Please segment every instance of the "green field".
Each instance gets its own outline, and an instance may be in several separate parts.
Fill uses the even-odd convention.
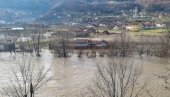
[[[168,30],[164,29],[151,29],[149,30],[142,30],[138,32],[133,32],[132,34],[136,36],[137,34],[137,36],[140,35],[145,35],[153,36],[157,35],[155,36],[159,35],[163,35],[163,33],[164,33]]]
[[[166,31],[166,29],[152,29],[148,30],[142,30],[138,32],[145,33],[162,33]]]

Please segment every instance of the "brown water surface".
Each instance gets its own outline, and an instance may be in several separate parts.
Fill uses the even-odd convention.
[[[44,65],[46,69],[50,68],[50,75],[47,76],[52,76],[53,80],[47,85],[47,88],[43,89],[40,90],[36,97],[76,97],[81,92],[85,90],[87,86],[89,86],[91,82],[95,75],[96,66],[95,64],[99,62],[101,63],[105,61],[107,59],[106,57],[100,58],[99,57],[95,58],[89,58],[85,57],[81,58],[78,58],[77,55],[72,55],[71,57],[67,58],[59,58],[49,52],[49,51],[45,50],[42,52],[42,56],[38,58],[39,57],[32,56],[28,54],[27,55],[28,59],[30,56],[34,62],[34,64],[39,65]],[[132,56],[134,57],[130,57],[130,60],[134,62],[134,64],[141,64],[143,68],[143,72],[142,76],[148,80],[150,80],[149,88],[154,90],[152,92],[155,97],[170,97],[170,92],[163,90],[162,83],[164,82],[160,79],[159,79],[157,75],[160,75],[165,74],[165,66],[169,66],[170,65],[170,61],[168,58],[164,58],[150,57],[144,56],[140,57],[136,55]],[[0,82],[5,82],[10,76],[9,72],[11,69],[15,69],[17,65],[16,65],[18,60],[22,59],[22,54],[11,55],[10,53],[0,53]]]

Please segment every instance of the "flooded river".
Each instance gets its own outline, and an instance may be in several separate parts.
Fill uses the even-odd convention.
[[[47,88],[43,89],[40,90],[36,97],[77,97],[81,92],[85,90],[87,86],[89,86],[91,82],[95,75],[96,65],[96,63],[101,62],[105,59],[107,59],[106,57],[102,58],[89,58],[85,57],[81,58],[78,58],[77,55],[72,55],[72,57],[64,59],[65,58],[59,58],[48,51],[43,49],[42,56],[38,58],[38,57],[33,56],[29,55],[26,56],[33,58],[32,59],[36,65],[43,65],[46,69],[50,67],[50,76],[52,76],[53,80],[48,83]],[[151,93],[153,93],[155,97],[170,97],[170,92],[163,90],[162,83],[164,82],[160,79],[159,79],[157,75],[160,75],[165,74],[165,66],[169,66],[170,64],[170,60],[167,58],[148,57],[144,56],[142,57],[135,55],[130,59],[136,64],[141,64],[143,68],[143,72],[142,76],[146,78],[148,80],[150,80],[149,88],[153,90]],[[0,82],[4,82],[10,77],[9,70],[17,68],[16,67],[17,61],[21,59],[22,58],[22,54],[11,55],[10,53],[0,53]]]

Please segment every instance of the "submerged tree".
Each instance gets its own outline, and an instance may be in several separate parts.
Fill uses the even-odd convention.
[[[32,41],[33,49],[36,55],[36,56],[40,56],[40,38],[41,40],[40,31],[42,30],[38,31],[34,30],[32,36],[31,35]]]
[[[170,91],[170,67],[166,67],[166,70],[164,74],[163,75],[159,75],[158,78],[160,78],[163,82],[162,86],[163,86],[164,89]]]
[[[69,32],[62,32],[58,33],[58,34],[56,38],[57,42],[55,48],[54,48],[56,55],[57,53],[59,57],[68,57],[70,52],[71,52],[71,45],[72,47],[71,43],[72,44],[70,40],[72,36]]]
[[[130,41],[130,37],[127,32],[122,30],[122,32],[120,38],[120,45],[121,47],[120,52],[120,56],[124,57],[127,56],[127,53],[130,53],[130,44],[131,46]]]
[[[0,88],[0,93],[5,96],[10,97],[34,97],[35,93],[41,88],[47,84],[51,79],[52,78],[48,77],[49,69],[47,70],[42,66],[41,68],[37,68],[31,61],[32,60],[26,60],[24,59],[20,62],[19,62],[17,66],[18,66],[16,71],[12,70],[11,74],[11,78],[6,82],[1,84],[3,84],[3,85],[1,89]]]
[[[128,63],[128,61],[123,59],[121,60],[117,60],[109,61],[108,63],[104,64],[98,64],[97,67],[97,75],[95,81],[94,81],[92,86],[88,88],[88,90],[85,97],[138,97],[143,91],[148,90],[144,88],[146,88],[147,82],[145,82],[139,85],[139,79],[142,71],[141,66],[133,64]]]
[[[160,41],[160,48],[156,51],[158,52],[160,57],[165,57],[169,56],[169,52],[170,40],[170,22],[166,22],[166,30],[162,32],[164,32],[163,36],[161,36],[159,37]]]

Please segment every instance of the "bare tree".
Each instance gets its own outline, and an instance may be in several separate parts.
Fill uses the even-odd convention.
[[[128,33],[122,29],[120,35],[117,35],[116,38],[115,36],[113,41],[110,41],[109,50],[109,54],[107,55],[112,56],[114,56],[112,57],[117,56],[126,57],[129,52],[130,54],[131,50],[131,48],[130,50],[132,43],[130,40],[130,35],[128,35]]]
[[[124,57],[128,55],[126,54],[130,52],[130,37],[127,33],[127,32],[122,30],[122,32],[120,38],[120,48],[121,46],[120,52],[120,56]]]
[[[165,67],[165,73],[162,75],[158,75],[158,79],[159,77],[163,82],[163,84],[162,85],[164,89],[170,91],[170,67]]]
[[[144,35],[143,34],[140,36],[139,45],[136,46],[137,50],[137,52],[138,52],[140,56],[145,53],[145,47],[144,49],[145,44],[144,46],[145,41],[144,43],[145,38],[144,40]]]
[[[113,57],[118,55],[119,51],[119,47],[118,42],[119,42],[117,38],[114,38],[116,39],[112,42],[111,42],[109,46],[110,46],[109,49],[109,53],[108,51],[109,56],[112,56]]]
[[[51,79],[52,78],[48,77],[49,69],[47,70],[46,71],[44,67],[39,68],[35,68],[37,67],[30,61],[32,60],[25,60],[24,57],[22,61],[18,63],[18,67],[16,71],[12,70],[11,74],[12,74],[10,79],[6,82],[1,84],[3,84],[3,85],[1,89],[0,88],[0,93],[5,96],[12,97],[35,97],[34,94],[41,88],[46,85],[46,83],[50,81]]]
[[[167,32],[165,36],[160,36],[160,47],[157,52],[159,52],[159,56],[161,57],[165,57],[168,56],[169,45],[170,41],[170,34],[168,33]]]
[[[68,57],[70,52],[71,52],[72,43],[71,40],[72,34],[68,32],[59,32],[57,36],[57,41],[56,45],[54,49],[55,49],[55,53],[57,53],[59,57]]]
[[[40,42],[41,36],[40,35],[40,31],[33,30],[33,33],[31,37],[32,39],[33,49],[37,57],[38,56],[39,58],[40,54]]]
[[[83,50],[79,50],[78,53],[78,57],[82,57],[83,55]]]
[[[155,40],[151,38],[153,37],[147,37],[146,35],[142,34],[139,36],[139,42],[138,42],[135,44],[136,46],[137,51],[140,56],[143,54],[144,54],[148,55],[146,56],[151,55],[151,52],[152,48],[151,50],[152,45],[155,41]]]
[[[166,30],[162,32],[165,34],[162,34],[164,35],[159,37],[160,41],[160,48],[158,50],[160,58],[161,57],[165,57],[169,55],[169,51],[168,53],[169,50],[170,42],[170,22],[166,22],[166,28],[165,26]]]
[[[86,94],[87,97],[139,97],[140,93],[141,93],[144,91],[147,84],[147,82],[142,83],[144,84],[139,85],[139,79],[142,71],[141,66],[133,64],[134,63],[129,64],[127,60],[121,59],[123,60],[117,60],[109,61],[108,63],[104,64],[98,64],[97,67],[97,73],[95,81],[94,80],[93,85],[88,88],[88,92]]]

